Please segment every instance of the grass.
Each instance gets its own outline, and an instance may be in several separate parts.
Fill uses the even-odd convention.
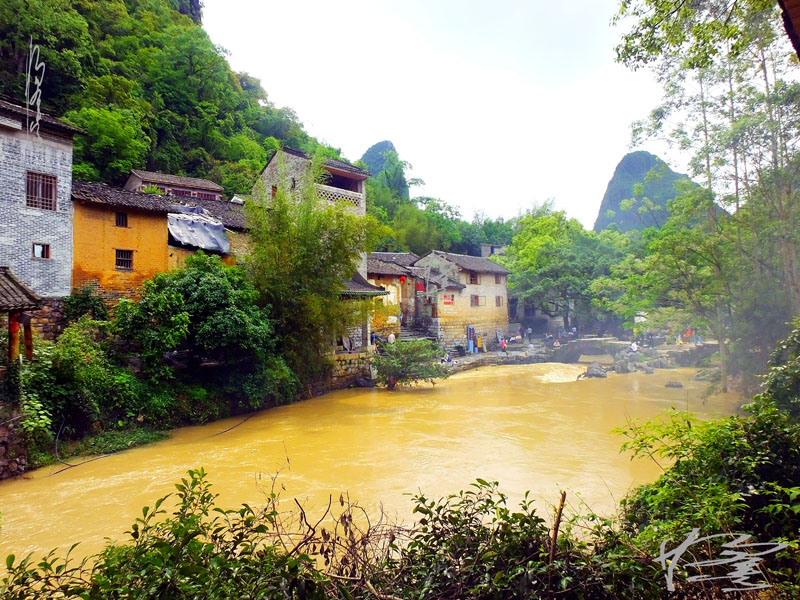
[[[124,450],[157,442],[169,438],[169,431],[142,429],[132,429],[130,430],[113,430],[105,431],[96,435],[90,435],[76,442],[65,445],[60,445],[60,459],[65,459],[78,456],[90,456],[116,453]],[[28,458],[29,468],[34,469],[57,463],[57,459],[54,452],[48,451],[32,451]]]

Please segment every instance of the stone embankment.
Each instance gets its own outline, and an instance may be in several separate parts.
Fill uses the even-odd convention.
[[[27,469],[27,449],[20,428],[20,415],[18,411],[12,409],[3,403],[0,407],[0,480],[20,475]]]

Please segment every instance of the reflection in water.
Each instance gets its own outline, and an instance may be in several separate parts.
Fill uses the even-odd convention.
[[[567,489],[574,506],[579,497],[595,511],[608,512],[631,485],[653,480],[660,472],[654,464],[618,454],[622,439],[609,431],[625,424],[627,418],[649,418],[670,407],[692,410],[704,417],[734,413],[738,399],[732,395],[700,400],[703,384],[689,381],[694,369],[658,371],[655,375],[611,375],[608,379],[574,381],[584,366],[542,363],[537,365],[491,367],[463,373],[436,385],[390,393],[375,389],[345,390],[304,402],[259,413],[235,428],[242,417],[175,431],[170,440],[105,458],[49,476],[63,466],[41,469],[22,479],[0,483],[0,505],[4,520],[0,536],[0,555],[43,551],[81,541],[83,554],[101,549],[105,536],[120,540],[143,506],[174,490],[173,484],[190,468],[205,467],[224,507],[262,503],[264,482],[279,470],[285,498],[298,497],[312,512],[327,505],[328,495],[346,491],[373,515],[383,506],[390,515],[409,522],[411,505],[409,495],[421,489],[430,498],[463,489],[478,477],[497,481],[515,503],[527,489],[546,506],[556,501],[559,489]],[[664,388],[667,380],[683,381],[685,389]]]

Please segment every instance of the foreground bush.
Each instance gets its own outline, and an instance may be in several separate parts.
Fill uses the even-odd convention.
[[[386,344],[382,346],[382,354],[376,355],[372,362],[377,372],[377,377],[380,382],[385,384],[388,390],[393,390],[398,384],[413,383],[420,381],[430,381],[432,384],[434,379],[447,377],[448,372],[445,365],[441,364],[441,359],[443,352],[436,343],[428,340],[413,340],[409,341],[398,341],[393,344]]]

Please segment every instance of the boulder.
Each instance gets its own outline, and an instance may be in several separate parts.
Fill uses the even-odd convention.
[[[615,362],[615,371],[621,374],[630,373],[634,370],[631,365],[627,360],[619,360]]]
[[[655,373],[655,371],[653,367],[645,365],[642,369],[644,373],[649,375]]]
[[[597,362],[592,362],[589,366],[586,371],[585,375],[589,378],[607,378],[607,373],[603,367]]]
[[[665,387],[670,388],[682,388],[684,387],[682,383],[675,381],[668,381],[665,385]]]

